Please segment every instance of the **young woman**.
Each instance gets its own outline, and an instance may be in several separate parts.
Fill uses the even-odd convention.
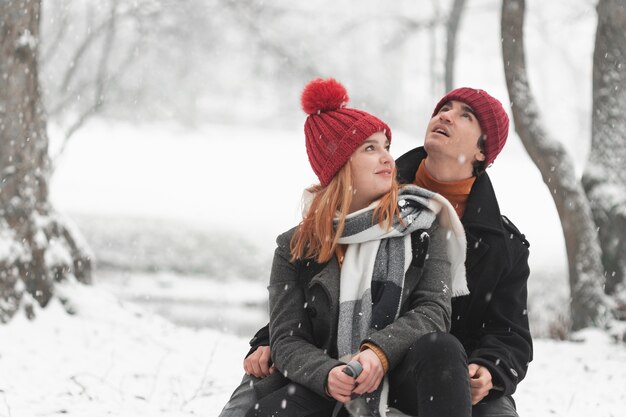
[[[335,416],[344,404],[350,414],[380,416],[401,412],[422,416],[469,416],[471,412],[470,394],[465,354],[459,342],[447,333],[450,327],[450,297],[467,293],[464,268],[465,240],[461,224],[449,203],[439,195],[414,186],[399,188],[395,180],[395,163],[389,152],[392,132],[385,123],[364,111],[345,107],[348,97],[345,88],[333,79],[317,79],[307,85],[302,95],[302,107],[308,115],[305,125],[306,148],[311,165],[321,183],[309,189],[303,220],[298,226],[278,237],[270,281],[270,343],[275,372],[255,384],[257,402],[247,411],[247,416]],[[357,361],[362,369],[358,377],[346,373],[346,363]]]

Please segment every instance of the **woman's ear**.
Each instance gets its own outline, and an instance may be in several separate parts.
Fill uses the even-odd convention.
[[[486,157],[482,151],[478,151],[474,156],[474,159],[477,161],[485,161]]]

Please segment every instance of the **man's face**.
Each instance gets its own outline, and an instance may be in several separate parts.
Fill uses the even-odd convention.
[[[478,141],[482,133],[478,120],[471,107],[460,101],[451,101],[444,104],[436,115],[430,121],[428,125],[424,143],[426,152],[439,160],[443,157],[454,161],[464,168],[471,167],[475,160],[483,161],[485,157],[479,148]]]

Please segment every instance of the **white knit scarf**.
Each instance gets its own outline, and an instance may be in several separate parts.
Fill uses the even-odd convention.
[[[391,229],[386,229],[372,221],[377,202],[346,217],[345,229],[338,243],[348,245],[341,268],[339,325],[337,339],[339,359],[347,361],[358,351],[362,342],[370,333],[383,328],[397,319],[400,309],[405,274],[410,265],[412,257],[411,233],[420,229],[429,229],[436,217],[447,236],[447,253],[451,266],[452,283],[452,297],[468,294],[465,272],[466,239],[463,227],[455,211],[447,200],[440,195],[410,184],[399,190],[398,203],[400,210],[400,219],[395,218]],[[347,408],[354,415],[387,417],[387,405],[388,383],[386,377],[375,392],[358,398],[349,403]],[[372,305],[372,294],[375,294],[376,300]]]

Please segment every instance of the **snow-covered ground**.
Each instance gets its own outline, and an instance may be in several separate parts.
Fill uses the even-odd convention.
[[[109,415],[134,417],[153,416],[216,415],[225,397],[238,378],[235,368],[240,368],[242,356],[246,350],[245,340],[212,330],[195,331],[176,326],[157,316],[146,314],[132,305],[121,303],[110,293],[101,288],[66,288],[66,292],[75,300],[76,315],[70,317],[56,300],[31,323],[20,316],[0,330],[0,417],[17,417],[71,415],[84,417]]]
[[[119,301],[111,292],[98,286],[88,287],[67,287],[62,290],[74,301],[75,315],[69,316],[56,300],[45,311],[39,311],[37,320],[31,322],[19,316],[0,330],[0,417],[58,416],[69,415],[85,417],[118,416],[138,417],[175,416],[216,416],[242,375],[241,360],[247,349],[247,339],[208,329],[194,330],[174,325],[131,304]],[[526,380],[520,386],[516,398],[520,415],[538,417],[622,417],[626,401],[626,348],[611,343],[603,333],[587,333],[587,341],[578,343],[537,340],[535,344],[535,357]],[[211,283],[204,288],[195,286],[194,291],[206,295],[211,294]],[[133,284],[136,291],[146,282],[139,280]],[[180,296],[185,298],[187,289],[179,287]],[[150,294],[151,288],[147,284],[145,292]]]

